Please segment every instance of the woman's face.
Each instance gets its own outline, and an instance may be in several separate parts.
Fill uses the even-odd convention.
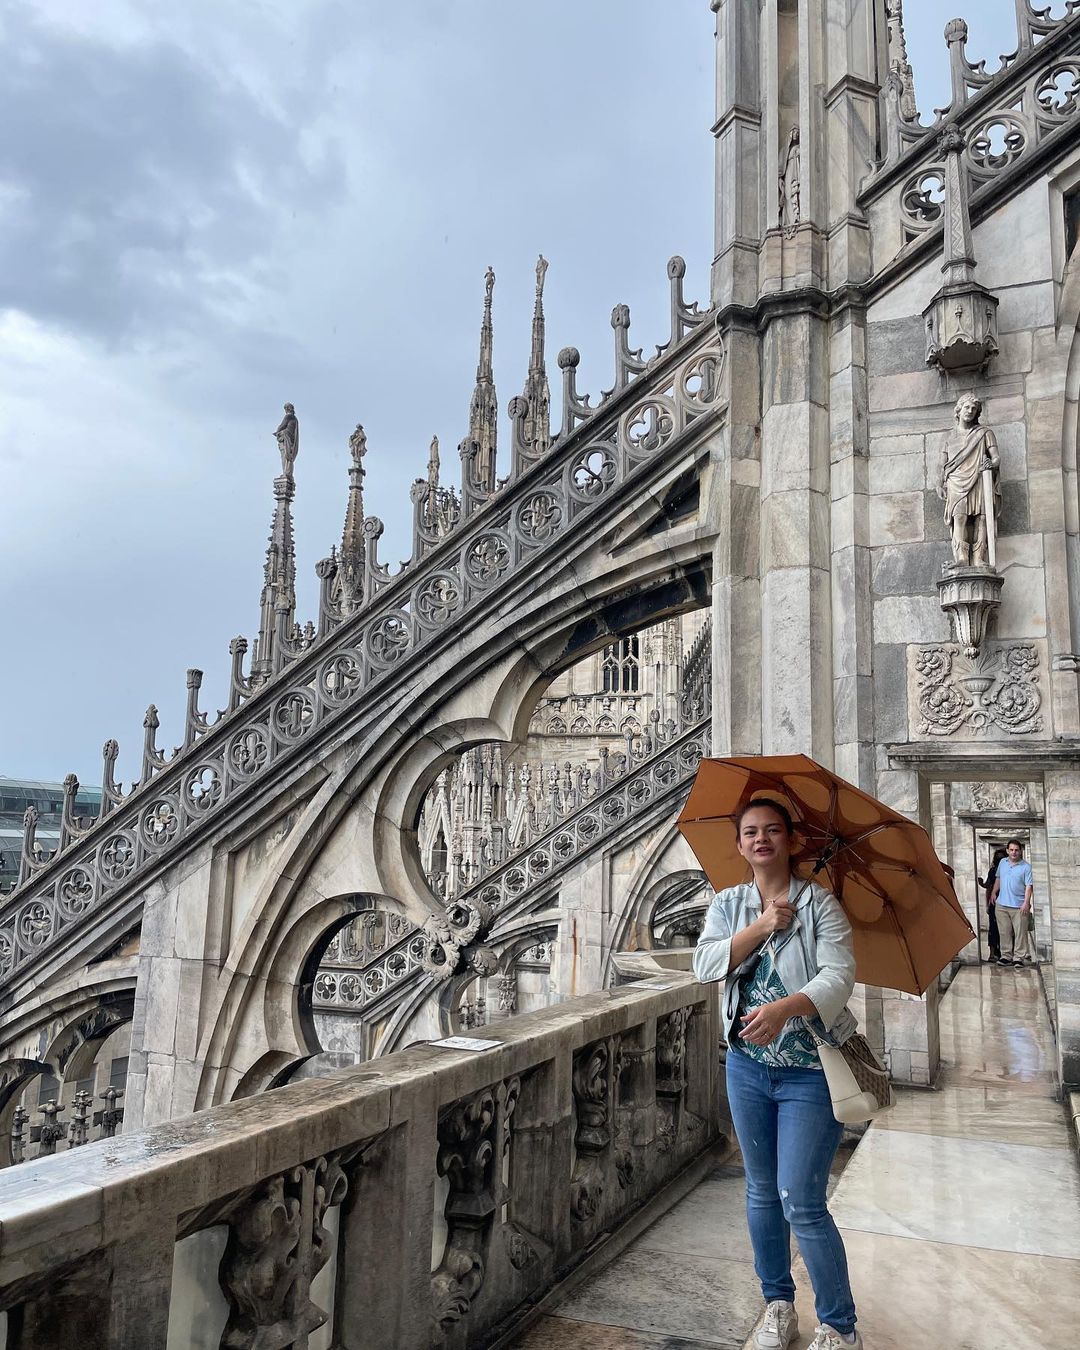
[[[789,863],[792,843],[785,823],[776,812],[767,806],[753,808],[746,812],[741,821],[737,843],[738,851],[753,865],[765,867],[780,863]]]

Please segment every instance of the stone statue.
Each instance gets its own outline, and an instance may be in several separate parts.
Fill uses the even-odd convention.
[[[275,433],[281,457],[282,475],[291,477],[298,450],[298,422],[293,405],[287,402],[284,406],[284,415]]]
[[[982,402],[968,392],[961,396],[955,407],[955,429],[947,438],[942,454],[941,477],[937,492],[944,505],[944,520],[951,530],[954,567],[989,567],[995,563],[996,520],[1001,508],[999,453],[994,432],[980,424]]]
[[[801,188],[800,184],[801,168],[800,131],[797,125],[792,128],[783,166],[779,175],[779,222],[786,235],[790,235],[801,221]]]
[[[354,465],[360,467],[363,458],[367,450],[366,434],[362,424],[358,424],[349,438],[349,446]],[[293,421],[295,425],[296,420],[294,415]],[[286,405],[288,410],[292,405]],[[280,427],[279,429],[279,441],[280,439]]]

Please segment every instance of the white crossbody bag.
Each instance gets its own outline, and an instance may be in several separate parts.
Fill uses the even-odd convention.
[[[888,1073],[862,1034],[855,1033],[840,1047],[823,1038],[807,1019],[806,1026],[815,1041],[830,1093],[834,1116],[839,1123],[854,1124],[869,1121],[891,1108],[894,1100]]]

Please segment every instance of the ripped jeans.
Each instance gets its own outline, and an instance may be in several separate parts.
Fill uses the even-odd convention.
[[[818,1321],[846,1334],[854,1330],[856,1319],[843,1242],[827,1207],[826,1190],[830,1168],[842,1136],[842,1126],[834,1119],[825,1074],[816,1069],[766,1067],[738,1049],[728,1048],[726,1078],[730,1109],[744,1162],[747,1184],[747,1216],[757,1272],[765,1300],[794,1301],[795,1286],[791,1274],[790,1234],[793,1229],[814,1290]]]

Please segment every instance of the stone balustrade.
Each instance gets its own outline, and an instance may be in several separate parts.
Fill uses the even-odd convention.
[[[496,1046],[480,1053],[422,1044],[331,1078],[301,1082],[152,1128],[25,1164],[0,1175],[0,1308],[6,1310],[8,1341],[24,1350],[70,1345],[89,1350],[297,1347],[360,1350],[482,1346],[494,1340],[596,1246],[718,1138],[718,1016],[715,992],[684,974],[648,965],[633,983],[500,1023]]]

